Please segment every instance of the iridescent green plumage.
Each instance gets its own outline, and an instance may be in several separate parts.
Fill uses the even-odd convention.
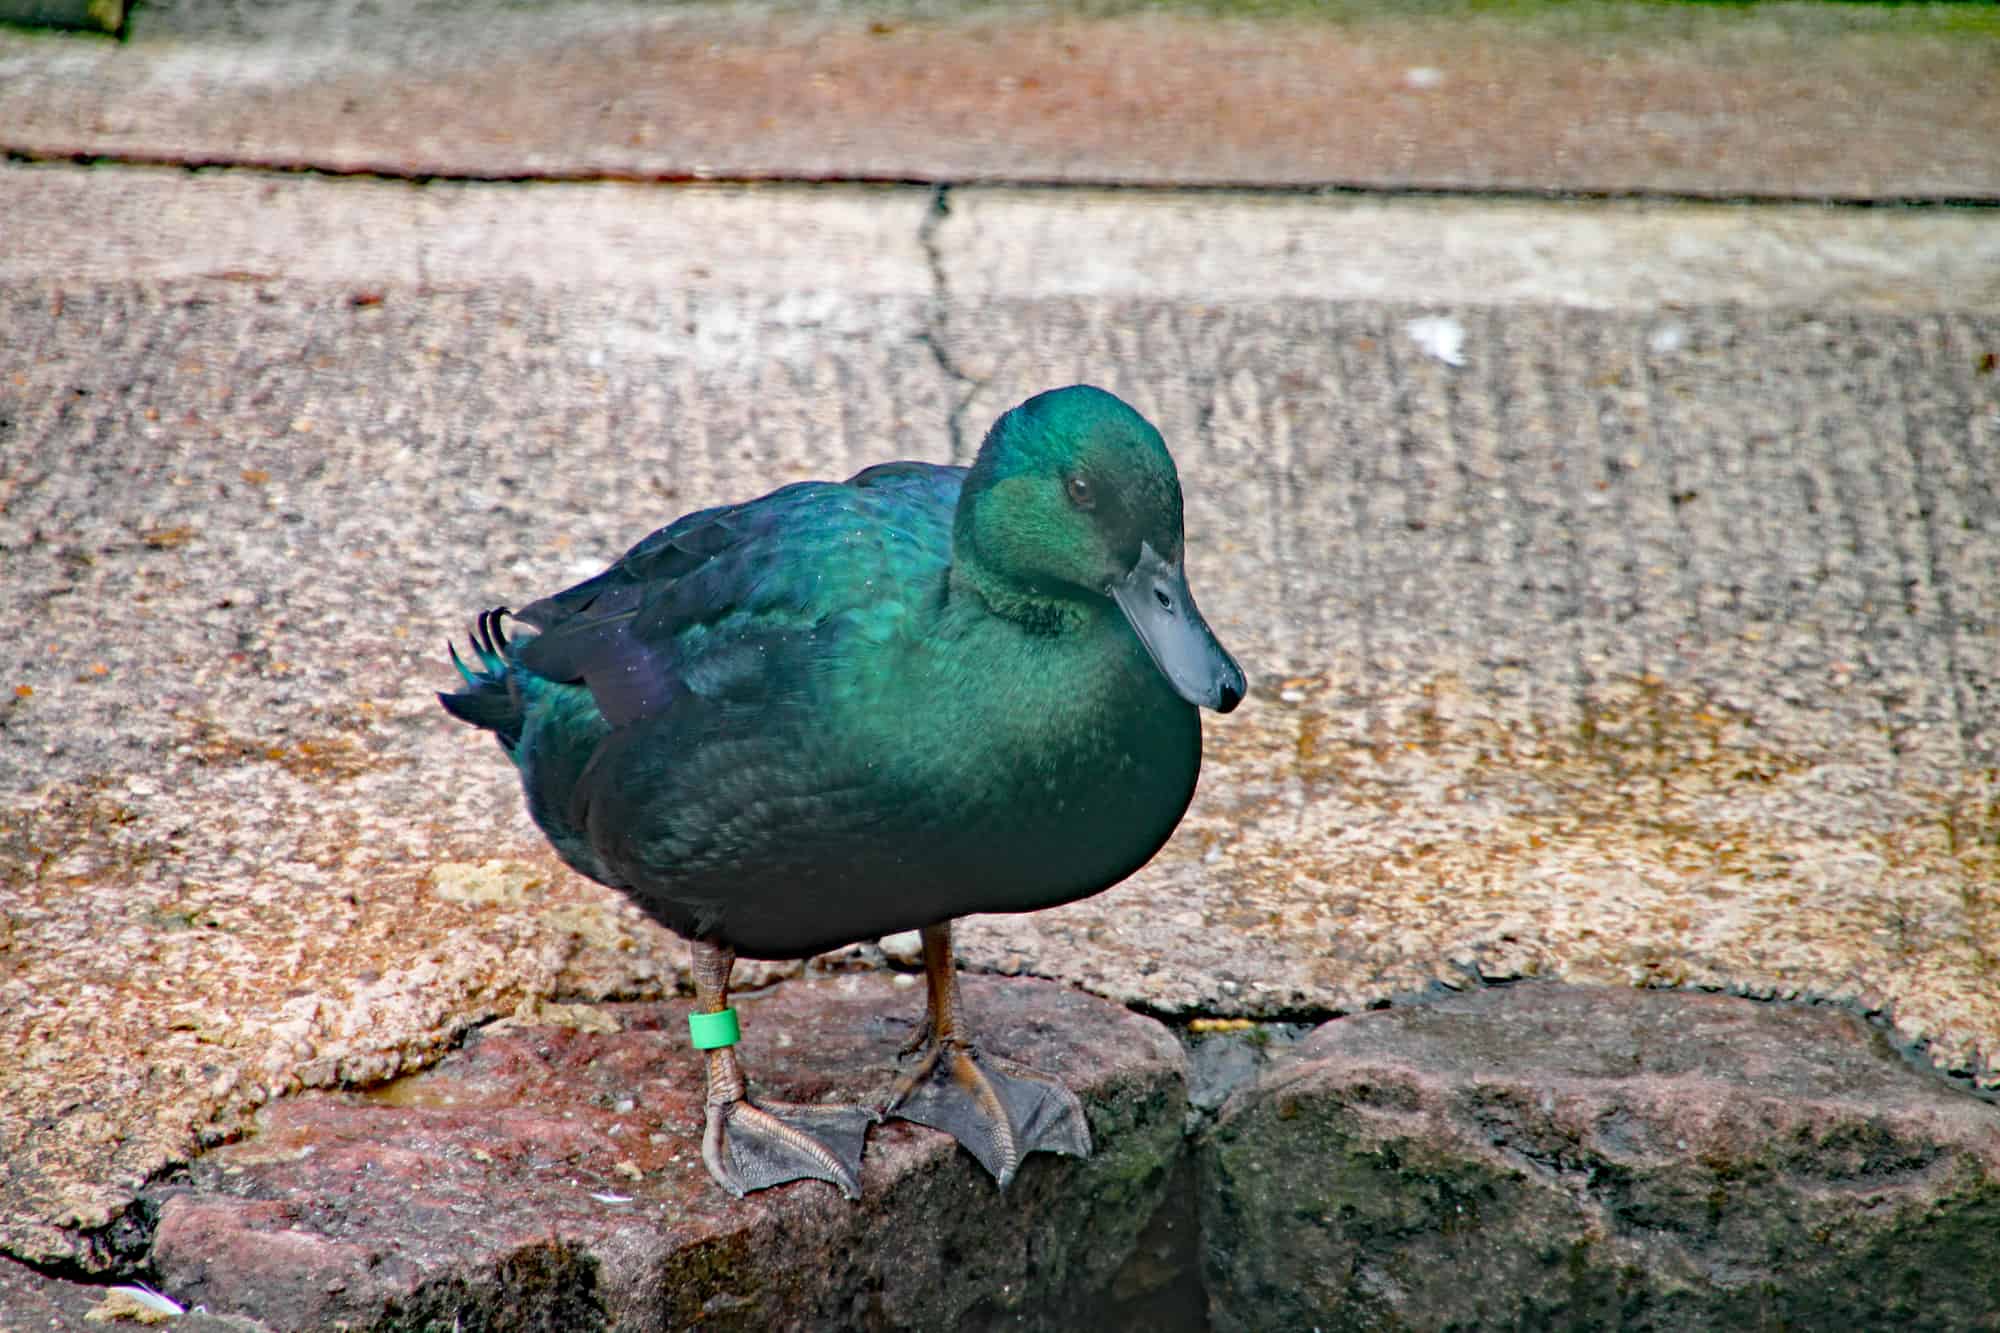
[[[495,732],[518,767],[534,818],[570,866],[629,895],[657,919],[703,946],[756,956],[797,956],[974,912],[1026,911],[1101,891],[1143,865],[1171,834],[1192,795],[1201,757],[1197,703],[1228,710],[1243,694],[1243,677],[1200,620],[1181,574],[1181,494],[1172,461],[1154,428],[1112,395],[1081,386],[1040,395],[999,419],[971,470],[899,462],[871,468],[844,483],[800,483],[750,502],[692,513],[647,538],[604,573],[515,614],[539,633],[506,639],[496,613],[483,618],[466,689],[442,699],[452,714]]]

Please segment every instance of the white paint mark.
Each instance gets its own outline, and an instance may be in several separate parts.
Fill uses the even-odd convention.
[[[1443,363],[1456,367],[1465,365],[1464,348],[1466,332],[1462,322],[1450,316],[1430,316],[1411,320],[1406,326],[1406,333],[1425,352]]]

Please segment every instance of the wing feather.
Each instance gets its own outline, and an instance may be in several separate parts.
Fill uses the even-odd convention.
[[[524,608],[516,617],[541,633],[518,644],[518,661],[549,680],[585,684],[608,723],[617,728],[653,716],[687,693],[749,702],[770,691],[797,688],[843,625],[872,623],[871,614],[898,601],[911,587],[941,574],[949,561],[951,522],[964,469],[908,462],[872,466],[845,483],[801,482],[746,503],[697,511],[649,535],[599,575]]]

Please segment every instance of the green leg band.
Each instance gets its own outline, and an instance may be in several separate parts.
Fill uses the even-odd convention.
[[[714,1013],[689,1012],[688,1020],[693,1046],[700,1051],[736,1045],[741,1037],[736,1008],[730,1007]]]

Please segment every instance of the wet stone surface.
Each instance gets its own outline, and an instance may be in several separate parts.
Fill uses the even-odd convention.
[[[277,1329],[349,1327],[582,1328],[951,1327],[970,1312],[1018,1328],[1110,1285],[1160,1201],[1181,1146],[1186,1103],[1182,1053],[1163,1026],[1049,982],[967,978],[965,999],[988,1048],[1064,1078],[1087,1103],[1097,1150],[1088,1161],[1032,1156],[1005,1194],[946,1135],[897,1121],[871,1129],[858,1205],[814,1181],[731,1199],[711,1182],[701,1162],[702,1067],[686,1040],[685,1003],[605,1005],[583,1012],[581,1026],[511,1025],[482,1031],[430,1070],[368,1093],[308,1093],[267,1107],[252,1138],[202,1156],[181,1181],[148,1194],[159,1218],[152,1259],[165,1288],[184,1303],[255,1316]],[[742,1000],[745,1066],[755,1093],[791,1100],[885,1100],[894,1079],[897,1050],[922,1012],[921,992],[878,973],[788,982]]]
[[[1216,1329],[1441,1327],[1800,1328],[1863,1327],[1990,1328],[2000,1285],[2000,1109],[1906,1065],[1873,1028],[1846,1013],[1714,996],[1526,984],[1330,1022],[1227,1104],[1199,1152],[1205,1270]]]

